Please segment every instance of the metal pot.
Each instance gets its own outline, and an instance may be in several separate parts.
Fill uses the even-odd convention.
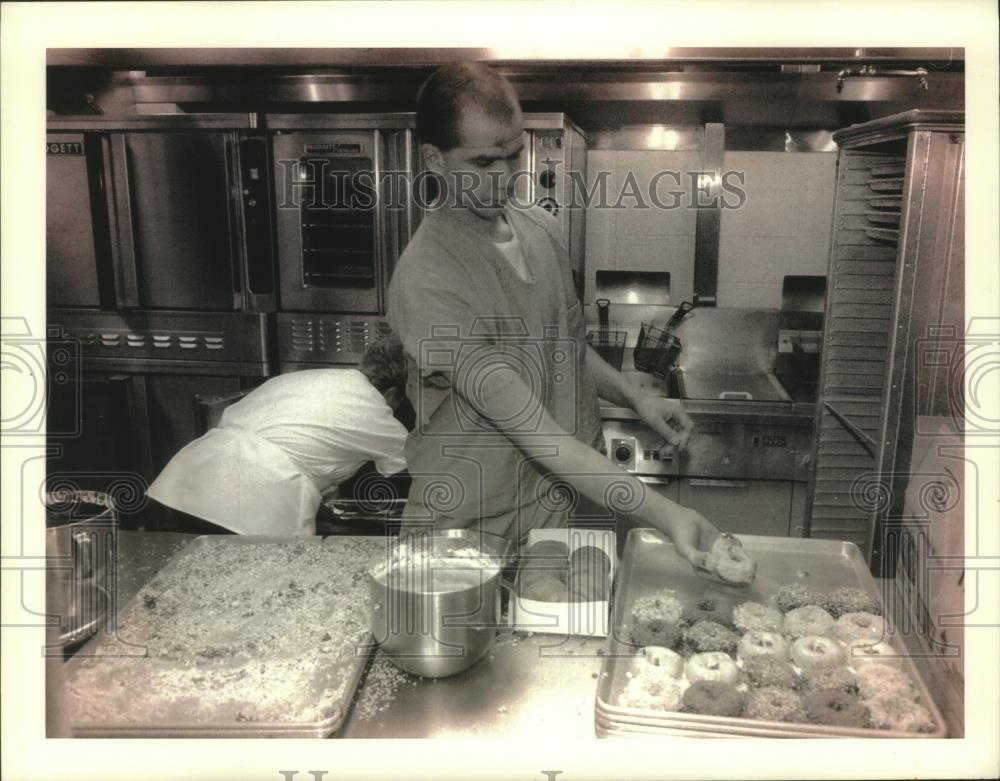
[[[401,669],[426,677],[436,678],[450,676],[469,668],[485,655],[493,645],[501,614],[501,576],[510,548],[509,542],[497,536],[470,530],[448,530],[439,532],[410,535],[391,540],[387,554],[391,560],[380,558],[368,570],[371,599],[372,633],[385,654]],[[390,566],[391,561],[404,548],[445,559],[456,549],[471,547],[497,561],[497,568],[488,570],[442,566],[397,570]]]
[[[109,608],[110,595],[114,593],[114,584],[118,517],[114,501],[106,494],[94,491],[65,490],[47,493],[45,497],[46,519],[46,613],[58,620],[59,638],[64,647],[75,646],[96,633]]]

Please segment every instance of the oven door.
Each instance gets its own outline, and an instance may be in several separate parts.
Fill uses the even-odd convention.
[[[382,286],[387,283],[384,209],[381,200],[379,180],[385,154],[383,137],[378,130],[359,131],[277,131],[273,138],[281,308],[285,310],[325,311],[378,314],[383,308]]]
[[[113,304],[114,291],[111,272],[107,209],[103,189],[102,167],[104,158],[104,142],[96,133],[47,133],[46,199],[46,299],[49,306],[97,308]]]
[[[243,270],[241,260],[241,204],[237,194],[237,135],[229,131],[143,131],[110,134],[110,140],[114,186],[114,222],[116,282],[119,306],[130,309],[185,309],[211,311],[243,309]]]

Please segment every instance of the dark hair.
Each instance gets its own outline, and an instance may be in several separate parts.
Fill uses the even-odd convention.
[[[360,362],[359,369],[380,393],[390,388],[406,389],[406,360],[402,344],[396,335],[392,333],[387,333],[380,339],[370,345],[365,351]]]
[[[471,105],[484,111],[487,115],[500,121],[510,121],[519,107],[517,96],[512,85],[507,79],[490,68],[478,62],[455,62],[444,65],[429,76],[420,88],[417,96],[416,131],[421,142],[432,144],[442,151],[448,151],[460,144],[459,127],[463,111]]]

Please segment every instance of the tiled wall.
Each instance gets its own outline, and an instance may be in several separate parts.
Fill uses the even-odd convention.
[[[725,170],[744,170],[748,202],[739,210],[722,210],[720,243],[718,305],[728,307],[780,308],[782,279],[786,274],[825,275],[827,271],[835,181],[836,153],[727,152],[724,161]],[[606,209],[592,203],[587,213],[586,254],[586,300],[591,303],[595,297],[594,278],[597,269],[664,271],[671,273],[671,304],[692,299],[696,225],[696,212],[691,209],[638,209],[629,198],[624,209]],[[608,187],[612,203],[621,191],[630,170],[645,193],[654,174],[664,170],[678,171],[687,183],[686,172],[700,170],[699,152],[590,150],[587,157],[588,187],[593,187],[598,171],[609,170]],[[661,179],[661,199],[668,201],[667,190],[675,186],[671,179]]]
[[[784,275],[826,275],[830,248],[837,155],[831,153],[728,152],[724,155],[724,170],[745,172],[746,204],[740,209],[722,211],[720,235],[718,306],[729,307],[780,308],[782,282]]]
[[[626,198],[621,209],[601,208],[594,202],[587,211],[586,236],[587,301],[594,301],[594,277],[596,270],[632,270],[669,272],[671,276],[671,303],[690,300],[693,292],[693,264],[695,243],[696,215],[693,209],[634,208],[634,200]],[[628,171],[632,171],[643,194],[648,192],[651,181],[658,171],[679,171],[682,183],[687,182],[686,171],[698,171],[700,158],[699,152],[669,151],[628,151],[590,150],[587,157],[588,189],[593,187],[599,170],[611,171],[607,187],[613,204],[624,187]],[[668,191],[677,188],[672,178],[660,178],[658,191],[661,201],[666,204],[671,201]]]

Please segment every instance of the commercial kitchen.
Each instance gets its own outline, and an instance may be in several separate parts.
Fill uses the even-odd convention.
[[[757,716],[622,699],[631,682],[672,666],[681,654],[634,641],[635,602],[669,591],[685,603],[685,636],[673,649],[707,651],[690,630],[698,617],[727,632],[729,656],[740,659],[740,703],[754,696],[732,608],[799,595],[780,612],[825,607],[831,616],[878,613],[879,664],[904,671],[924,720],[909,735],[962,737],[964,690],[962,609],[963,553],[964,62],[962,49],[756,49],[676,49],[660,60],[506,60],[490,50],[49,50],[47,108],[47,310],[49,381],[47,495],[52,552],[68,564],[48,585],[62,618],[59,662],[50,678],[50,732],[85,737],[510,737],[549,728],[569,737],[728,735],[783,737],[906,735],[906,726]],[[756,563],[756,578],[740,588],[694,572],[663,536],[628,515],[579,503],[567,530],[544,530],[536,540],[604,552],[607,587],[599,599],[549,603],[520,598],[516,555],[493,550],[504,571],[479,590],[478,624],[456,635],[465,663],[437,668],[393,651],[389,592],[372,568],[396,543],[410,480],[366,470],[325,497],[314,537],[209,536],[144,493],[179,450],[216,426],[226,408],[272,377],[308,369],[357,367],[366,348],[388,333],[388,288],[397,262],[426,215],[416,192],[425,170],[414,114],[417,89],[436,67],[455,60],[482,61],[512,82],[523,109],[520,196],[553,214],[569,257],[591,347],[633,384],[682,403],[695,428],[685,448],[670,447],[629,409],[601,400],[607,462],[737,538]],[[288,202],[317,171],[371,173],[374,207],[300,208]]]

